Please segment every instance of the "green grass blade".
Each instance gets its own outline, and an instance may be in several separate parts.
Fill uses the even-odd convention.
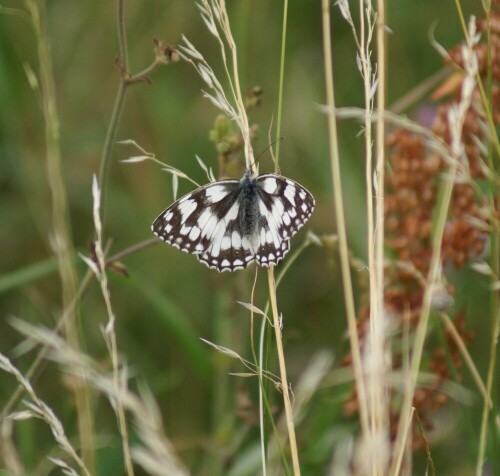
[[[151,283],[134,273],[135,278],[127,280],[146,297],[158,313],[159,323],[164,325],[169,332],[171,337],[185,350],[185,357],[192,363],[194,368],[201,376],[206,377],[213,371],[209,354],[202,344],[195,330],[191,327],[189,317],[167,296]]]
[[[57,261],[54,257],[49,259],[22,267],[22,268],[17,269],[0,276],[0,294],[4,293],[30,283],[48,275],[52,274],[57,271]]]

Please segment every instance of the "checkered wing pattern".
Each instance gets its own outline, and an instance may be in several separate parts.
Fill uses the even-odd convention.
[[[183,197],[170,206],[154,221],[152,229],[157,237],[177,248],[196,255],[199,261],[219,271],[233,271],[245,268],[254,261],[260,266],[276,265],[290,249],[290,239],[301,228],[311,215],[315,205],[313,196],[303,187],[290,179],[274,174],[262,175],[254,178],[248,171],[241,180],[225,180],[212,183],[199,188]]]

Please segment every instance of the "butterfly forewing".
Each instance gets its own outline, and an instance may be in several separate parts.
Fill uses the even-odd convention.
[[[254,261],[260,266],[276,265],[286,255],[290,247],[289,239],[301,228],[311,215],[315,205],[313,196],[303,187],[290,179],[274,174],[261,175],[255,178],[248,171],[240,181],[226,180],[215,182],[199,188],[177,201],[163,212],[153,223],[153,232],[162,240],[186,252],[195,254],[202,263],[219,271],[232,271],[245,268]]]
[[[239,182],[234,179],[212,183],[197,189],[181,198],[169,207],[157,217],[152,226],[152,230],[157,237],[177,248],[190,253],[198,254],[206,250],[212,242],[217,225],[237,199]]]
[[[310,192],[299,184],[287,178],[273,174],[266,174],[258,177],[256,181],[262,191],[261,196],[262,203],[266,208],[261,210],[261,214],[266,214],[269,218],[269,222],[275,224],[277,232],[282,239],[289,239],[296,234],[299,229],[305,224],[312,214],[315,206],[315,202],[314,198]]]

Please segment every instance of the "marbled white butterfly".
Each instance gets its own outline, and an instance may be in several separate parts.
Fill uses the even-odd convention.
[[[310,217],[315,206],[315,201],[311,193],[296,182],[276,174],[264,174],[255,177],[250,171],[246,171],[241,180],[220,180],[200,187],[176,201],[158,216],[152,226],[152,230],[158,238],[183,251],[196,255],[199,261],[220,272],[242,269],[254,261],[260,266],[276,265],[289,251],[291,239]]]

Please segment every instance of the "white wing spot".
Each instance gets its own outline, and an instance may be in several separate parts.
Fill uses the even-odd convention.
[[[229,210],[224,218],[225,223],[227,224],[231,221],[236,219],[238,215],[239,209],[239,203],[236,201],[232,206],[230,210]]]
[[[262,200],[259,200],[259,211],[262,216],[266,216],[268,213],[268,212],[267,208]]]
[[[269,194],[273,194],[276,192],[277,186],[277,180],[274,178],[269,177],[264,180],[263,183],[262,187],[265,192]]]
[[[164,220],[166,221],[170,221],[173,216],[173,212],[171,211],[170,211],[165,215]]]
[[[236,266],[240,266],[244,264],[243,261],[242,261],[238,259],[237,259],[235,260],[234,260],[233,264]]]
[[[180,230],[179,233],[182,235],[186,235],[191,231],[192,227],[183,225]]]
[[[221,264],[221,266],[225,267],[229,267],[230,266],[230,262],[226,259],[224,259]]]
[[[275,199],[273,202],[271,209],[274,220],[278,226],[282,221],[282,216],[284,212],[284,206],[280,199]]]
[[[198,219],[198,226],[203,230],[205,227],[208,221],[212,215],[211,211],[209,209],[205,209],[201,214],[199,218]]]
[[[241,236],[237,231],[233,231],[231,239],[232,244],[233,248],[241,248],[242,243]]]
[[[181,214],[181,223],[185,223],[185,222],[190,215],[196,210],[197,206],[197,204],[195,200],[189,199],[185,201],[181,203],[180,203],[178,208]]]
[[[295,187],[289,184],[286,188],[285,187],[284,194],[285,196],[292,205],[293,206],[295,206]]]
[[[243,238],[241,242],[243,249],[248,250],[252,250],[252,246],[251,243],[247,237],[243,237]]]
[[[205,190],[206,197],[208,201],[210,204],[219,202],[227,196],[226,187],[223,185],[215,185],[210,187]]]
[[[302,203],[301,208],[304,212],[307,212],[308,208],[306,204],[304,203]]]
[[[216,230],[215,235],[213,239],[212,246],[210,250],[211,255],[214,257],[218,257],[220,252],[221,247],[221,243],[226,230],[225,226],[221,223],[218,224],[220,225],[216,227]]]
[[[290,221],[291,222],[289,214],[286,212],[285,211],[282,215],[282,218],[283,222],[286,226],[290,225]]]
[[[228,236],[224,236],[224,237],[222,240],[220,247],[222,250],[226,250],[230,248],[231,246],[231,238]]]
[[[168,224],[165,226],[165,230],[167,233],[171,233],[170,232],[172,229],[172,225]]]
[[[193,226],[189,235],[189,239],[193,241],[197,240],[201,233],[201,231],[199,227],[195,226]]]
[[[217,231],[218,225],[220,223],[215,215],[212,214],[211,213],[207,223],[203,229],[203,235],[210,239],[214,236]]]

